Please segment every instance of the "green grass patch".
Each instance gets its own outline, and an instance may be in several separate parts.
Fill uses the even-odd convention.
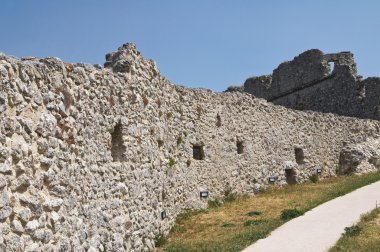
[[[231,227],[235,227],[236,225],[232,223],[226,223],[222,224],[222,227],[227,228]]]
[[[354,226],[348,227],[345,228],[345,232],[344,235],[349,236],[358,236],[360,233],[362,229],[361,227],[357,225],[352,225]]]
[[[244,226],[252,226],[259,225],[265,222],[264,220],[248,220],[244,222]]]
[[[319,175],[318,174],[314,174],[310,176],[309,179],[311,182],[315,183],[319,182]]]
[[[215,200],[209,200],[208,203],[208,208],[215,208],[220,207],[222,206],[222,202],[218,199],[213,199]]]
[[[167,242],[167,238],[163,235],[162,234],[158,235],[155,239],[155,246],[158,248],[162,246]]]
[[[286,209],[282,210],[280,218],[281,218],[281,219],[286,221],[297,217],[303,215],[303,212],[299,210],[294,208],[295,209]]]
[[[258,216],[262,214],[261,212],[257,211],[251,211],[246,214],[248,216]]]

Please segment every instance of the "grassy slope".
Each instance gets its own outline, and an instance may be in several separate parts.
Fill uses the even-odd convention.
[[[160,240],[161,245],[160,250],[167,251],[179,251],[183,252],[190,251],[240,251],[247,246],[261,238],[266,237],[270,232],[284,223],[285,221],[280,218],[282,210],[296,208],[302,212],[306,212],[320,204],[374,182],[380,180],[380,173],[358,176],[340,177],[332,178],[316,183],[306,183],[298,185],[288,186],[284,188],[271,187],[268,190],[253,197],[242,197],[238,198],[234,201],[226,203],[220,207],[200,211],[190,212],[181,215],[176,219],[176,224],[165,241]],[[258,212],[262,214],[249,216],[248,212]]]
[[[360,230],[357,234],[353,233],[347,232],[342,236],[334,247],[329,252],[371,252],[380,251],[380,208],[376,208],[376,209],[362,217],[360,222],[356,225]]]

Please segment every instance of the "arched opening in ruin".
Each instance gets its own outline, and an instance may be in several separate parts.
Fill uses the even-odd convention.
[[[237,153],[239,154],[243,154],[244,152],[244,142],[242,141],[237,141],[236,146],[237,144]]]
[[[297,183],[296,177],[296,173],[294,169],[285,169],[285,173],[286,181],[289,185],[292,185]]]
[[[304,152],[302,148],[297,147],[293,150],[295,151],[295,155],[296,163],[299,164],[303,164],[304,162]]]
[[[123,141],[122,126],[121,122],[118,122],[115,126],[113,131],[111,134],[111,145],[112,143],[111,150],[111,154],[114,162],[120,162],[124,161],[124,154],[126,150],[126,148],[124,145]]]
[[[332,62],[328,62],[329,71],[329,75],[330,74],[334,71],[335,63],[336,62],[330,61]]]
[[[204,154],[203,146],[201,145],[193,145],[193,158],[197,160],[204,160],[205,155]]]

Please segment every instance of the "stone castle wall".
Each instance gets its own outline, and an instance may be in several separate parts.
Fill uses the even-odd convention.
[[[378,98],[380,94],[380,78],[368,78],[363,80],[361,76],[357,75],[356,65],[352,53],[348,52],[343,52],[335,54],[324,54],[319,50],[314,49],[305,52],[296,57],[291,61],[280,64],[278,68],[274,70],[272,75],[268,75],[257,77],[252,77],[246,80],[244,87],[244,91],[265,99],[275,104],[284,106],[300,110],[310,110],[362,118],[380,119],[380,101]]]
[[[133,44],[125,44],[116,52],[107,55],[105,68],[86,64],[68,64],[56,58],[38,59],[34,58],[18,59],[4,55],[0,57],[0,251],[100,251],[107,247],[108,251],[145,251],[153,249],[155,236],[168,232],[177,214],[187,208],[206,207],[208,199],[220,198],[227,192],[253,194],[268,184],[269,177],[276,177],[276,185],[304,181],[318,169],[322,169],[322,177],[336,175],[341,147],[362,142],[368,137],[375,140],[379,134],[379,122],[312,112],[308,113],[279,107],[245,93],[216,93],[203,89],[192,89],[173,85],[160,74],[153,61],[143,59]],[[209,191],[209,198],[203,199],[199,196],[201,191]],[[168,218],[161,218],[164,211]]]

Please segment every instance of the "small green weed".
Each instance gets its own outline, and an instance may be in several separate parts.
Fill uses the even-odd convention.
[[[362,229],[361,227],[357,225],[352,225],[354,226],[348,227],[345,228],[345,232],[344,235],[349,236],[358,236],[360,233]]]
[[[165,200],[167,198],[167,194],[165,190],[163,189],[161,192],[161,196],[162,200]]]
[[[226,202],[232,202],[236,200],[237,198],[237,194],[232,192],[231,188],[228,187],[226,190],[225,188],[223,201]]]
[[[236,225],[232,223],[226,223],[222,224],[222,227],[227,228],[231,227],[235,227]]]
[[[255,226],[261,224],[265,222],[264,220],[248,220],[244,222],[244,226]]]
[[[280,216],[282,220],[289,220],[297,217],[303,215],[303,211],[302,213],[300,210],[293,208],[295,209],[286,209],[282,210],[281,215],[282,216]]]
[[[160,247],[166,244],[167,240],[167,238],[162,234],[159,235],[154,239],[155,243],[155,247]]]
[[[313,183],[317,183],[319,181],[319,177],[318,174],[312,174],[309,178],[309,180]]]
[[[237,198],[237,194],[235,193],[231,193],[229,194],[224,198],[224,202],[232,202],[236,200]]]
[[[212,200],[209,200],[208,203],[208,207],[211,208],[216,208],[222,206],[222,202],[220,200],[216,199]]]
[[[262,212],[256,211],[253,211],[249,212],[245,215],[250,216],[257,216],[262,214]]]
[[[169,159],[169,167],[172,168],[176,163],[176,162],[171,156]]]
[[[179,146],[182,142],[183,144],[183,140],[181,136],[178,136],[177,139],[177,146]]]

